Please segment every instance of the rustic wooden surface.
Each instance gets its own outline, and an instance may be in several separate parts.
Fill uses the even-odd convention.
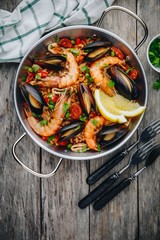
[[[85,180],[89,173],[93,171],[104,162],[107,158],[90,161],[73,161],[67,160],[63,162],[56,175],[49,179],[39,179],[29,174],[18,165],[13,158],[11,152],[11,147],[14,142],[23,132],[14,108],[13,93],[14,78],[18,65],[13,63],[9,64],[0,64],[0,133],[1,137],[0,164],[0,240],[82,240],[147,240],[160,240],[160,163],[159,159],[133,182],[132,185],[111,202],[101,211],[95,212],[91,206],[84,210],[80,210],[77,205],[78,201],[92,189],[87,186]],[[149,98],[147,110],[139,131],[152,121],[160,117],[160,93],[152,89],[152,83],[159,75],[149,67],[146,58],[146,48],[151,38],[160,32],[160,0],[118,0],[113,3],[125,7],[136,13],[147,23],[149,31],[148,39],[138,52],[139,57],[144,67],[148,81],[149,89]],[[114,32],[125,40],[134,48],[137,42],[142,38],[143,32],[142,28],[131,18],[125,14],[116,11],[109,13],[104,22],[104,27]],[[26,137],[18,147],[18,154],[29,166],[37,171],[48,172],[52,170],[59,159],[47,153],[34,144],[30,138]],[[0,0],[0,9],[12,11],[18,4],[21,0]],[[111,170],[117,170],[127,162],[127,159]],[[137,139],[138,131],[130,141],[130,143]],[[132,171],[136,170],[139,166],[135,166]],[[129,175],[129,170],[125,175]],[[107,177],[110,173],[103,178]]]

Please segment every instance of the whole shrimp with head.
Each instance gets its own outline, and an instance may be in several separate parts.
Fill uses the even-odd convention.
[[[122,67],[125,65],[125,61],[118,58],[118,57],[107,56],[102,58],[101,58],[93,62],[90,67],[90,74],[95,84],[99,87],[106,93],[110,96],[114,96],[116,94],[116,90],[115,90],[114,86],[110,86],[110,82],[111,80],[109,76],[107,75],[106,71],[106,67],[109,67],[114,65],[118,65]]]
[[[40,121],[36,118],[33,116],[28,116],[28,121],[31,127],[38,135],[46,137],[57,133],[57,132],[60,128],[63,121],[65,115],[64,106],[65,103],[70,104],[70,100],[71,90],[69,89],[67,89],[61,96],[57,102],[55,106],[54,110],[49,120],[47,120],[45,125],[42,125]]]
[[[57,43],[53,43],[48,46],[48,51],[52,53],[54,59],[54,55],[57,54],[62,57],[65,56],[66,60],[65,64],[65,68],[60,71],[54,71],[53,74],[44,78],[36,79],[37,80],[33,83],[41,87],[50,87],[65,88],[71,86],[77,81],[79,74],[79,70],[78,65],[72,53],[66,49],[59,46],[58,45]]]

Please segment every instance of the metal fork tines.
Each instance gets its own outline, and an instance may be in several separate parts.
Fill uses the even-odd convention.
[[[129,168],[132,164],[136,164],[144,160],[151,150],[154,144],[155,144],[155,140],[153,139],[148,142],[135,151],[132,156],[131,156],[127,165],[123,167],[120,171],[114,173],[110,176],[97,187],[81,200],[79,201],[78,206],[82,209],[84,209],[86,207],[99,197],[105,193],[112,184],[116,182],[116,181],[125,170]]]
[[[98,169],[92,173],[88,177],[86,180],[89,185],[93,184],[96,182],[109,171],[117,164],[124,159],[125,156],[139,143],[144,143],[150,140],[157,135],[160,131],[160,119],[158,119],[142,130],[138,140],[128,147],[128,148],[114,156],[108,161],[104,164]]]

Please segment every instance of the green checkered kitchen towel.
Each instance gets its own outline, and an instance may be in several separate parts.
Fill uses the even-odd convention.
[[[0,10],[0,62],[19,62],[28,50],[44,33],[58,28],[63,27],[70,25],[83,24],[87,24],[89,25],[95,22],[101,15],[104,10],[113,3],[114,0],[23,0],[12,13],[4,10]]]

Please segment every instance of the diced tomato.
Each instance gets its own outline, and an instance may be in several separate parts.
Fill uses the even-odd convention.
[[[28,72],[28,75],[26,79],[26,82],[28,82],[32,81],[35,75],[34,73]]]
[[[54,95],[52,99],[54,103],[57,102],[58,98],[59,100],[59,95]]]
[[[76,46],[77,45],[81,44],[81,39],[77,37],[75,41],[76,42]]]
[[[85,38],[84,37],[81,41],[81,43],[85,45],[86,43],[87,45],[87,39]]]
[[[82,114],[82,110],[79,104],[78,103],[74,103],[70,106],[70,110],[71,118],[75,120],[78,120],[79,118]]]
[[[62,38],[59,43],[59,44],[61,47],[70,48],[73,46],[71,40],[70,40],[67,38]]]
[[[43,70],[42,72],[41,70],[41,77],[44,78],[48,76],[48,72]]]
[[[79,64],[83,61],[84,57],[85,56],[81,55],[76,57],[78,58],[76,59]]]
[[[49,102],[49,98],[48,97],[44,97],[45,102],[48,104]]]
[[[66,146],[68,142],[69,141],[59,141],[61,142],[57,142],[59,146]]]
[[[114,52],[119,59],[124,59],[125,56],[124,55],[122,51],[118,48],[114,46],[112,46],[111,48],[112,52],[113,50]]]
[[[42,136],[42,139],[45,141],[49,140],[48,139],[48,137],[46,136]]]
[[[132,69],[128,74],[133,80],[136,80],[138,76],[138,71],[136,69]]]
[[[58,142],[59,138],[58,134],[56,137],[55,135],[55,142]]]

